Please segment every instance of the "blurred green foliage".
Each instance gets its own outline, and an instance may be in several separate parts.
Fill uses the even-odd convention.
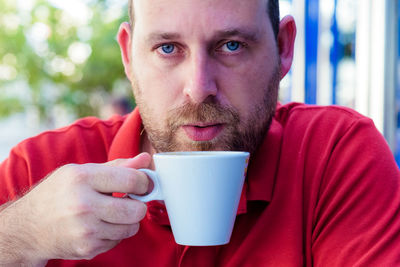
[[[103,107],[113,95],[132,99],[129,83],[125,77],[121,60],[120,51],[116,40],[116,36],[120,23],[128,20],[127,7],[127,2],[100,0],[75,1],[77,5],[69,4],[69,8],[57,6],[57,1],[33,0],[0,0],[0,118],[5,117],[17,112],[26,112],[34,107],[44,122],[54,120],[60,110],[74,118],[91,115],[99,116]]]

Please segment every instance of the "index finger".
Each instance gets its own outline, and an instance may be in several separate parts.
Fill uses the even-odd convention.
[[[101,193],[112,193],[116,192],[123,193],[144,194],[148,191],[149,181],[146,175],[142,172],[132,168],[101,165],[99,164],[92,173],[92,177],[89,179],[89,183],[93,189]]]

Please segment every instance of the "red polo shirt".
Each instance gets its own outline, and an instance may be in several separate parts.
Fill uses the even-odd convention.
[[[88,261],[73,261],[51,260],[47,266],[400,266],[400,172],[385,141],[370,120],[349,109],[331,106],[327,107],[310,106],[292,103],[278,108],[270,129],[257,153],[251,156],[248,174],[239,207],[238,214],[230,243],[224,246],[206,247],[193,247],[177,245],[174,241],[164,207],[156,202],[149,203],[148,212],[137,235],[123,241],[113,249]],[[139,137],[142,125],[139,113],[135,111],[127,117],[116,116],[106,121],[93,118],[85,118],[65,128],[47,132],[23,142],[13,149],[9,157],[0,167],[0,204],[16,197],[56,168],[68,163],[104,162],[118,158],[133,157],[139,153]]]

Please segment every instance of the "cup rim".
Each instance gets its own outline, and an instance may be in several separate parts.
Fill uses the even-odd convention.
[[[248,156],[249,156],[250,152],[240,151],[175,151],[173,152],[162,152],[154,154],[154,157],[180,157],[184,156],[187,157],[196,157],[200,156],[205,157],[220,157],[222,156],[227,157]]]

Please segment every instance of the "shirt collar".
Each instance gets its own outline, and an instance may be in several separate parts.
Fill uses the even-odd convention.
[[[130,158],[135,156],[140,153],[140,137],[142,129],[142,121],[138,110],[136,107],[127,117],[115,137],[110,147],[108,155],[108,161],[114,160],[120,158]]]
[[[247,177],[240,200],[238,210],[238,214],[247,213],[247,201],[263,201],[267,202],[271,201],[280,152],[281,141],[282,137],[282,126],[273,118],[270,128],[265,137],[259,149],[255,154],[250,156],[250,160],[248,168]],[[116,135],[110,148],[108,159],[109,161],[119,158],[128,158],[133,157],[140,153],[140,136],[142,129],[142,121],[137,107],[132,113],[128,115],[120,129]],[[157,210],[161,210],[159,204],[150,204],[150,206],[157,206]],[[161,222],[167,225],[167,221],[164,218]]]

